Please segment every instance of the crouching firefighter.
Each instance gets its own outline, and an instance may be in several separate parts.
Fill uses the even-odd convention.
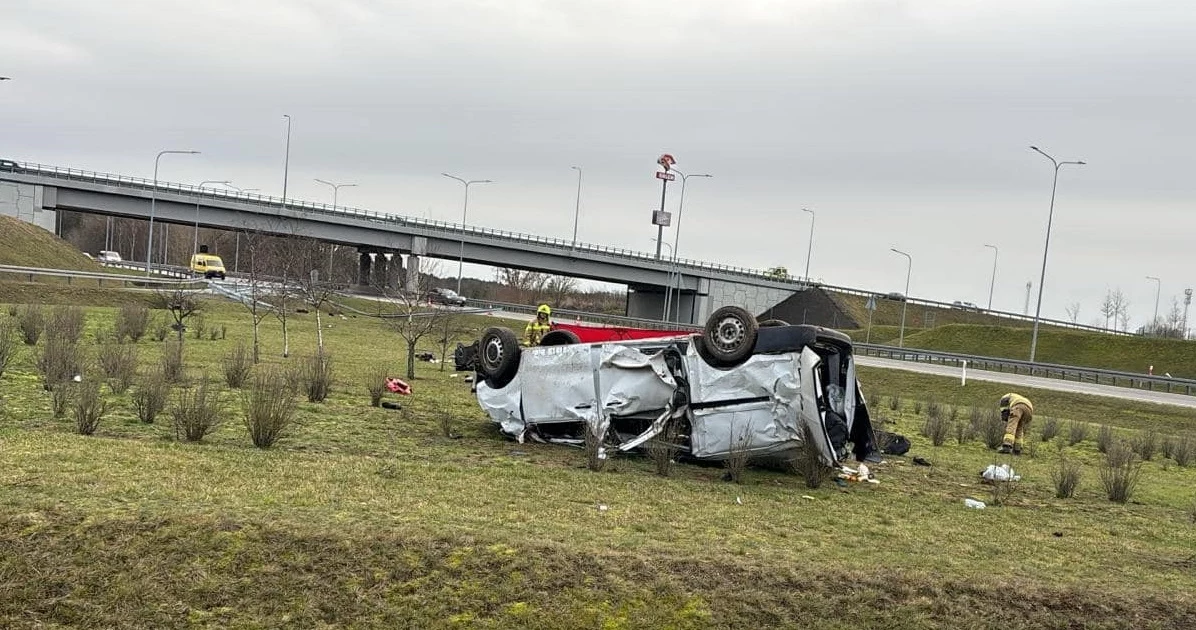
[[[1033,407],[1030,399],[1015,393],[1008,393],[1001,398],[999,402],[1002,420],[1006,422],[1002,445],[998,448],[998,453],[1020,455],[1023,447],[1025,432],[1033,416]]]

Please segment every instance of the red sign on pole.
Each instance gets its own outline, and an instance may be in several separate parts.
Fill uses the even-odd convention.
[[[674,181],[676,176],[673,173],[657,171],[656,174],[656,178],[661,180]]]
[[[663,167],[665,171],[669,171],[671,167],[675,164],[675,160],[672,155],[668,154],[662,154],[658,159],[658,163]]]

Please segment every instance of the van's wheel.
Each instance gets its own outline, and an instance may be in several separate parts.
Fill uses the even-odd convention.
[[[580,343],[580,339],[574,332],[567,330],[552,330],[545,334],[541,339],[539,346],[571,345]]]
[[[518,339],[513,331],[504,327],[489,327],[483,331],[480,339],[478,356],[477,360],[480,373],[485,379],[488,386],[497,389],[504,387],[512,381],[517,371],[520,355]]]
[[[734,306],[726,306],[716,310],[707,321],[704,331],[698,339],[697,351],[708,364],[717,367],[732,367],[745,361],[751,356],[755,348],[759,325],[751,313],[742,308]]]
[[[759,327],[778,327],[789,326],[790,324],[784,320],[776,319],[769,319],[759,323]]]

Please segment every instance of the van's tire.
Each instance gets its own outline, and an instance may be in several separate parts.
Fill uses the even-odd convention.
[[[484,378],[488,386],[499,389],[510,383],[518,369],[520,354],[518,339],[513,331],[504,327],[489,327],[483,331],[480,340],[477,358],[479,372]]]
[[[754,351],[759,330],[759,324],[751,313],[742,308],[734,306],[726,306],[716,310],[708,319],[704,330],[697,340],[696,350],[707,363],[715,367],[724,368],[734,367],[747,360]]]
[[[552,330],[545,334],[541,339],[539,346],[571,345],[580,343],[580,338],[574,332],[567,330]]]
[[[790,324],[784,320],[776,319],[769,319],[763,321],[759,323],[759,327],[774,327],[789,326]]]

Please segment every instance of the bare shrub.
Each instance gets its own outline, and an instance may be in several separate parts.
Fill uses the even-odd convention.
[[[115,319],[115,330],[118,340],[122,341],[127,338],[136,343],[145,335],[149,322],[150,311],[144,304],[127,303],[118,310]]]
[[[166,342],[163,348],[160,361],[160,367],[164,378],[171,383],[177,383],[182,380],[184,373],[184,350],[182,342],[175,340],[171,340]]]
[[[1006,423],[1001,418],[1001,416],[996,410],[988,409],[983,412],[981,423],[981,430],[980,434],[987,448],[994,450],[998,448],[1003,442]]]
[[[1099,428],[1096,441],[1097,450],[1101,453],[1107,453],[1109,448],[1112,444],[1114,439],[1114,435],[1111,427],[1107,425],[1101,425]]]
[[[821,459],[815,436],[809,426],[803,423],[803,438],[796,451],[795,457],[790,462],[792,469],[803,477],[806,486],[813,489],[820,487],[824,481],[833,474],[833,469],[825,464]]]
[[[921,415],[922,411],[923,404],[921,400],[914,400],[914,411],[915,415]]]
[[[81,354],[77,344],[72,342],[68,339],[54,335],[48,335],[36,362],[37,368],[43,379],[43,389],[52,390],[56,386],[69,380],[81,371]]]
[[[587,467],[594,472],[600,471],[604,468],[607,457],[603,441],[595,432],[596,428],[591,426],[589,422],[583,423],[584,445],[587,456]]]
[[[1041,441],[1048,442],[1054,439],[1060,433],[1060,424],[1057,418],[1051,417],[1043,418],[1043,422],[1041,428]]]
[[[381,363],[376,363],[369,367],[364,374],[363,380],[370,397],[370,405],[374,407],[380,407],[382,398],[386,391],[386,383],[389,373],[385,364]]]
[[[60,418],[64,416],[70,405],[71,395],[71,382],[68,381],[57,384],[50,390],[51,396],[51,407],[53,418]]]
[[[7,312],[10,318],[14,318],[18,317],[19,309],[18,305],[14,304],[9,304],[7,307]]]
[[[243,340],[239,340],[236,346],[223,356],[221,365],[225,382],[228,387],[234,389],[240,389],[248,378],[253,366],[250,352]]]
[[[27,345],[36,345],[45,328],[46,320],[44,310],[40,304],[27,304],[22,307],[18,316],[18,326],[21,332],[23,342]]]
[[[153,336],[156,341],[161,342],[165,340],[169,334],[169,325],[164,321],[159,321],[155,323]]]
[[[453,433],[454,419],[454,415],[450,409],[440,409],[437,413],[437,425],[440,430],[441,436],[452,439],[457,436]]]
[[[148,424],[152,423],[158,414],[164,409],[169,392],[170,386],[159,370],[155,370],[141,380],[140,385],[133,391],[132,402],[138,418],[142,422]]]
[[[1180,467],[1186,467],[1191,463],[1196,453],[1196,443],[1189,436],[1185,435],[1175,441],[1172,457]]]
[[[942,446],[946,442],[951,426],[948,420],[942,416],[940,412],[929,413],[922,427],[921,434],[931,440],[934,447]]]
[[[194,333],[194,338],[197,340],[202,340],[205,332],[206,332],[206,323],[202,315],[198,315],[194,317],[193,316],[191,325]]]
[[[724,464],[727,469],[730,480],[737,484],[742,482],[742,476],[746,469],[749,458],[749,452],[751,433],[751,423],[749,422],[747,427],[737,433],[733,422],[731,426],[730,444],[728,450],[728,457],[724,460]]]
[[[82,336],[85,318],[83,310],[77,306],[60,305],[53,308],[46,324],[46,334],[62,337],[74,343],[78,343]]]
[[[320,402],[326,399],[331,390],[332,382],[332,358],[327,352],[318,352],[313,355],[302,360],[299,369],[299,378],[309,402]]]
[[[196,386],[179,390],[170,408],[170,413],[175,429],[176,439],[183,438],[191,442],[199,442],[206,435],[216,428],[221,422],[218,396],[210,392],[206,378]]]
[[[927,404],[926,408],[928,416],[942,416],[944,411],[943,405],[934,400],[930,400]]]
[[[1119,441],[1111,445],[1106,455],[1106,460],[1101,464],[1100,474],[1103,486],[1110,501],[1118,503],[1125,503],[1132,497],[1139,479],[1142,463],[1131,448],[1125,443]]]
[[[954,425],[955,436],[958,444],[962,445],[974,439],[975,434],[972,428],[969,424],[962,421],[956,421]]]
[[[1152,430],[1141,432],[1135,436],[1132,442],[1132,449],[1139,455],[1143,461],[1148,461],[1152,460],[1158,445],[1158,436],[1157,432]]]
[[[222,331],[219,329],[214,328],[210,330],[210,341],[215,341],[219,339]]]
[[[128,345],[113,342],[109,342],[100,346],[98,357],[98,363],[112,391],[118,394],[125,392],[129,387],[136,376],[139,360],[139,356],[136,346]]]
[[[1069,423],[1069,445],[1073,446],[1082,442],[1087,438],[1088,428],[1088,424],[1074,420]]]
[[[891,411],[898,411],[900,407],[901,402],[899,396],[895,395],[891,395],[889,401],[889,407]]]
[[[1007,480],[992,480],[988,482],[990,493],[990,505],[999,506],[1005,505],[1013,495],[1017,487],[1017,481],[1011,479]]]
[[[107,404],[100,392],[100,382],[93,380],[88,380],[80,384],[77,388],[73,408],[76,432],[81,435],[92,435],[97,429],[101,418],[107,410]]]
[[[661,432],[648,441],[646,449],[654,464],[655,471],[659,476],[666,477],[670,475],[676,454],[679,448],[676,442],[678,434],[678,430],[675,422],[669,420]]]
[[[1057,498],[1065,499],[1073,497],[1080,483],[1082,474],[1081,465],[1077,462],[1069,460],[1061,452],[1059,462],[1052,472],[1052,476]]]
[[[16,354],[18,346],[18,331],[16,326],[9,320],[0,321],[0,377],[2,377],[6,369],[8,368]]]
[[[1160,452],[1163,458],[1168,459],[1173,459],[1173,456],[1178,438],[1174,436],[1164,436],[1160,443]]]
[[[254,374],[249,387],[242,391],[246,427],[255,446],[259,448],[270,448],[293,422],[297,404],[293,391],[287,387],[285,382],[287,378],[285,371],[272,367],[266,367]]]

